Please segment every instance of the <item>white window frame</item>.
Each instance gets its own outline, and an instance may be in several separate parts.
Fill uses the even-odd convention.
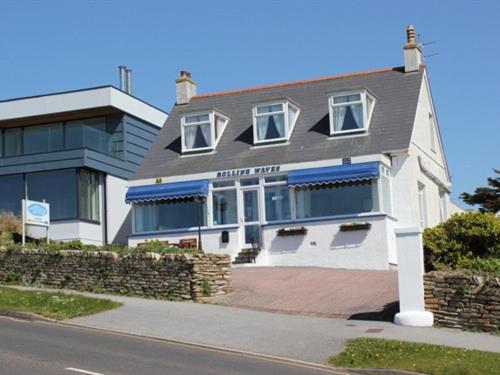
[[[217,228],[234,227],[235,225],[239,225],[239,214],[240,210],[239,205],[239,196],[238,198],[240,188],[238,180],[229,179],[231,180],[215,180],[210,182],[209,189],[209,193],[207,201],[210,200],[210,209],[209,216],[207,222],[209,227],[213,228]],[[237,218],[237,222],[232,224],[214,224],[213,219],[213,193],[221,191],[228,191],[232,190],[236,191],[236,201],[237,213],[236,211]],[[233,185],[217,187],[214,187],[213,183],[221,182],[225,181],[229,181],[233,182]]]
[[[420,224],[421,228],[426,228],[427,226],[427,207],[426,192],[426,188],[425,184],[424,184],[420,182],[417,183],[418,191],[418,196],[419,212]]]
[[[254,105],[252,112],[253,114],[253,137],[255,145],[273,143],[287,141],[289,140],[294,128],[300,114],[301,110],[298,106],[292,103],[288,100],[282,100],[278,101],[266,102]],[[257,126],[257,118],[271,115],[282,114],[283,112],[284,118],[285,137],[261,140],[258,139]],[[270,112],[258,114],[257,112],[257,108],[267,106],[273,106],[275,105],[282,105],[283,110],[281,111]],[[290,106],[297,110],[297,114],[294,123],[290,125],[289,112],[289,108]]]
[[[189,113],[184,114],[181,118],[181,139],[182,153],[195,153],[214,150],[217,146],[226,128],[229,121],[228,117],[215,110],[208,111],[204,111]],[[197,126],[208,123],[210,124],[210,145],[206,147],[194,148],[186,148],[185,143],[185,126]],[[190,123],[185,123],[186,117],[199,116],[203,115],[209,115],[209,121],[205,121]],[[215,119],[215,115],[225,120],[225,123],[222,129],[219,133],[217,139],[215,136],[215,128],[216,124]]]
[[[330,130],[330,135],[333,136],[346,134],[359,133],[367,132],[368,131],[376,101],[375,97],[366,90],[359,90],[355,91],[346,91],[340,92],[330,93],[328,101],[329,110]],[[350,104],[361,104],[363,111],[363,128],[347,130],[334,131],[333,114],[333,108],[343,106],[349,105]],[[343,103],[334,103],[334,99],[342,96],[357,95],[358,93],[360,96],[360,100],[351,102]],[[370,111],[368,111],[368,105],[367,98],[370,98],[372,101],[372,105]]]

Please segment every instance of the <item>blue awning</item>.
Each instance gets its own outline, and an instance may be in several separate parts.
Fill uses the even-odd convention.
[[[288,186],[310,186],[346,182],[369,180],[375,179],[379,177],[379,162],[366,162],[368,163],[349,164],[329,167],[325,167],[297,170],[291,171],[288,175]]]
[[[206,197],[208,194],[208,180],[195,180],[197,181],[192,181],[172,183],[137,186],[129,188],[126,194],[126,203],[137,202],[143,202],[165,200],[196,197]]]

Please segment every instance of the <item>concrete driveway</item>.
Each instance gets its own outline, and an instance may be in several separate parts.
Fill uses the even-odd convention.
[[[397,271],[350,270],[344,269],[333,269],[313,267],[246,267],[233,269],[233,293],[208,299],[209,303],[272,312],[316,316],[376,320],[392,320],[394,313],[398,311],[398,294]]]

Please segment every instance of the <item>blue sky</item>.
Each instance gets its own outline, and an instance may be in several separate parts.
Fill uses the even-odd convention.
[[[198,92],[210,92],[402,65],[406,24],[413,23],[423,42],[437,42],[426,46],[424,53],[429,56],[426,60],[454,188],[454,197],[484,183],[494,168],[500,168],[500,29],[498,25],[499,1],[265,1],[261,0],[245,1],[18,1],[2,0],[0,7],[0,99],[24,96],[118,83],[118,65],[126,65],[133,69],[133,94],[148,102],[168,111],[175,100],[174,81],[181,67],[190,70],[198,84]]]

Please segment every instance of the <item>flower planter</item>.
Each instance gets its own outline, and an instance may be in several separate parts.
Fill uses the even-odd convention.
[[[306,228],[302,226],[303,227],[283,228],[277,230],[277,235],[280,236],[287,236],[304,235],[307,233],[307,229]]]
[[[352,231],[365,230],[369,230],[371,227],[371,223],[363,222],[352,222],[354,223],[349,223],[341,224],[340,227],[340,231]]]

